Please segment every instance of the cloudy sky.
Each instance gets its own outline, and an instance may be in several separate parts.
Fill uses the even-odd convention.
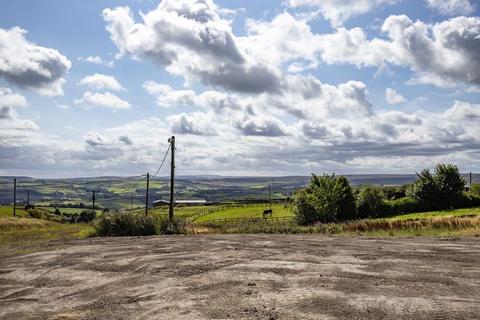
[[[108,175],[134,175],[155,170],[163,157],[170,134],[177,137],[177,171],[181,174],[262,175],[290,175],[327,172],[348,173],[411,173],[440,162],[454,162],[464,171],[480,172],[480,5],[472,0],[287,0],[280,1],[146,0],[103,1],[59,0],[1,0],[0,5],[0,175],[28,175],[38,177],[66,177]]]

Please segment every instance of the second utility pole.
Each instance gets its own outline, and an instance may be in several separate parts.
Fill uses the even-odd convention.
[[[170,190],[170,195],[169,216],[169,220],[171,221],[173,220],[174,212],[174,200],[175,202],[174,195],[174,190],[175,170],[175,136],[172,136],[168,141],[170,142],[171,146],[170,145],[171,155],[171,169]]]

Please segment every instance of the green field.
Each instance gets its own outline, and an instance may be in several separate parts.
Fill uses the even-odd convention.
[[[211,220],[218,219],[245,218],[263,218],[263,211],[269,208],[268,204],[259,204],[255,205],[248,205],[237,207],[228,208],[211,213],[200,217],[194,220],[195,223],[207,222]],[[291,209],[282,205],[272,205],[273,212],[272,217],[276,217],[293,216]]]
[[[454,217],[470,215],[480,215],[480,207],[476,207],[474,208],[454,209],[448,210],[434,211],[419,213],[404,214],[395,216],[388,218],[390,220],[401,220],[416,219],[420,219],[436,217]]]
[[[41,244],[51,240],[57,240],[78,239],[90,236],[93,232],[93,227],[87,224],[63,224],[52,221],[29,218],[22,218],[0,217],[0,248],[3,248],[0,255],[7,254],[11,254],[23,252],[28,252],[28,246]],[[12,247],[13,251],[6,248],[7,247]]]
[[[11,206],[0,206],[0,217],[13,217],[13,206],[9,205]],[[25,210],[22,209],[25,207],[21,206],[17,206],[16,211],[16,216],[19,217],[23,217],[27,216],[27,214]]]

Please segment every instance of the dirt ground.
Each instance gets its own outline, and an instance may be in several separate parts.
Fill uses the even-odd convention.
[[[0,319],[470,319],[480,319],[480,239],[441,239],[419,238],[398,239],[336,238],[317,235],[217,235],[213,236],[181,236],[130,238],[100,238],[49,244],[43,251],[29,254],[4,256],[0,258]]]

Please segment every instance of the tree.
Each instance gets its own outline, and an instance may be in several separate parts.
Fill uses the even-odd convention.
[[[456,205],[462,196],[462,193],[465,187],[465,179],[460,174],[457,167],[451,164],[438,164],[435,168],[433,176],[428,169],[424,169],[418,176],[419,177],[407,191],[407,195],[417,200],[421,209],[429,210],[432,209],[442,209],[454,206]]]
[[[438,164],[435,169],[435,177],[437,184],[441,201],[446,206],[451,206],[456,203],[462,194],[465,189],[466,182],[464,178],[460,174],[457,166],[450,164]]]
[[[344,220],[353,218],[356,212],[355,203],[353,193],[348,180],[342,176],[338,177],[327,175],[317,176],[313,173],[309,186],[301,189],[295,193],[293,201],[295,210],[296,219],[298,223],[303,225],[310,224],[317,222],[331,222]]]
[[[381,212],[384,207],[384,202],[385,198],[384,193],[379,189],[371,186],[367,186],[361,188],[356,198],[357,210],[360,218],[375,216]]]

